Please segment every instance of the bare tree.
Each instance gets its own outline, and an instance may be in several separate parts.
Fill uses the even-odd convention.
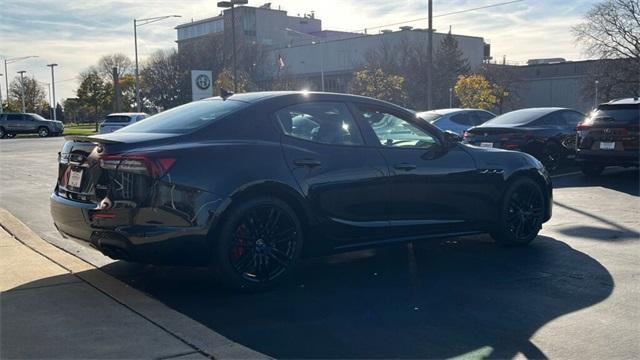
[[[640,2],[636,0],[606,0],[594,6],[586,14],[583,22],[573,27],[573,32],[576,39],[584,44],[588,53],[601,58],[632,58],[640,60]]]
[[[143,97],[153,107],[164,110],[186,103],[190,100],[189,77],[188,72],[180,68],[178,53],[172,49],[170,50],[159,50],[151,55],[145,63],[141,72]]]
[[[104,55],[99,59],[97,68],[100,75],[104,80],[109,82],[114,83],[113,73],[112,69],[115,67],[117,70],[118,79],[122,78],[125,75],[131,73],[133,68],[133,64],[131,59],[125,55],[121,53],[114,53],[116,54]]]
[[[22,90],[24,86],[25,107],[27,111],[34,112],[41,112],[41,108],[48,108],[49,106],[47,103],[44,87],[38,83],[35,79],[36,78],[24,77],[21,83],[21,77],[17,76],[11,81],[8,94],[10,103],[15,105],[16,108],[21,108],[22,96]]]
[[[640,0],[606,0],[590,8],[585,16],[583,22],[573,27],[572,30],[576,40],[584,46],[587,54],[603,59],[620,59],[615,61],[603,61],[599,64],[595,64],[589,76],[584,92],[590,94],[593,90],[593,83],[596,79],[602,84],[608,84],[604,89],[610,92],[609,96],[619,95],[626,96],[633,94],[637,95],[640,90]],[[613,67],[607,66],[616,63]]]

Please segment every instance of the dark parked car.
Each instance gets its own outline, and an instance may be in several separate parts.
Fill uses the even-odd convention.
[[[450,109],[441,109],[421,112],[417,113],[419,117],[443,130],[448,130],[462,136],[464,132],[471,127],[480,125],[493,118],[495,118],[496,115],[488,111],[480,109],[470,109],[452,108]]]
[[[64,129],[63,123],[59,121],[49,120],[37,114],[29,113],[0,113],[0,139],[6,137],[11,138],[18,134],[37,134],[41,137],[53,136],[57,136],[63,133]]]
[[[99,132],[100,134],[109,133],[120,129],[136,122],[144,119],[150,115],[143,113],[113,113],[106,116],[104,120],[100,123]]]
[[[577,161],[586,175],[595,176],[600,174],[606,166],[633,166],[638,167],[640,155],[639,139],[640,119],[640,98],[629,98],[627,99],[615,100],[598,106],[596,110],[583,122],[577,125]]]
[[[193,102],[155,115],[111,134],[68,138],[59,155],[59,177],[50,201],[54,223],[62,233],[90,244],[112,258],[156,264],[210,265],[227,285],[252,290],[268,288],[290,273],[300,257],[409,241],[490,232],[497,242],[507,245],[524,245],[531,241],[551,215],[552,193],[550,178],[540,162],[524,153],[465,146],[458,139],[417,118],[412,112],[395,105],[363,97],[340,94],[297,92],[269,92],[232,95],[226,99],[214,98]]]
[[[506,113],[488,121],[482,125],[471,128],[464,134],[465,142],[473,145],[521,151],[532,155],[544,163],[548,170],[553,170],[567,160],[575,157],[575,147],[576,125],[584,119],[584,114],[574,110],[562,108],[527,108]]]

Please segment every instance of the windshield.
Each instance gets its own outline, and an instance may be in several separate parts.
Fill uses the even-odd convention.
[[[157,133],[186,133],[214,122],[227,115],[243,108],[249,105],[248,103],[229,99],[225,101],[218,98],[203,100],[190,103],[168,110],[146,118],[122,129],[117,132],[134,132]]]
[[[46,119],[40,115],[38,114],[31,114],[32,117],[37,120],[48,120]]]
[[[545,115],[550,112],[548,110],[538,109],[533,108],[531,109],[526,109],[514,111],[498,116],[486,122],[480,126],[484,127],[499,126],[503,125],[518,126],[525,125]]]

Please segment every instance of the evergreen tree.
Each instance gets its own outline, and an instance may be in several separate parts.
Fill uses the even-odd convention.
[[[441,42],[434,57],[434,74],[433,89],[433,103],[435,108],[449,108],[449,89],[454,87],[459,75],[465,75],[469,73],[470,68],[468,59],[464,57],[462,50],[458,46],[458,42],[452,34],[448,33]]]

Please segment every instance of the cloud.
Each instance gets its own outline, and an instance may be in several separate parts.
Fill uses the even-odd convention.
[[[176,1],[170,0],[64,1],[54,0],[3,0],[0,28],[0,59],[28,55],[38,55],[38,59],[31,59],[9,65],[10,80],[18,70],[25,70],[40,81],[50,82],[50,70],[45,65],[53,61],[60,65],[56,70],[56,80],[66,80],[56,84],[58,100],[73,96],[77,85],[75,79],[81,71],[94,64],[104,54],[121,52],[134,57],[132,19],[180,13],[183,19],[170,19],[139,28],[139,53],[141,61],[157,49],[175,47],[176,32],[173,28],[178,24],[217,15],[220,10],[215,7],[215,1],[205,0]],[[441,16],[443,14],[498,3],[506,0],[451,0],[434,2],[434,24],[438,31],[447,31],[451,24],[454,33],[479,36],[491,41],[493,56],[500,59],[504,53],[508,60],[521,62],[535,57],[565,57],[569,59],[581,59],[580,49],[574,45],[569,29],[596,0],[528,0],[513,4],[455,15]],[[323,28],[350,31],[406,21],[427,16],[427,2],[423,0],[412,0],[397,2],[385,0],[326,0],[320,1],[272,0],[272,8],[280,7],[291,15],[315,12],[317,18],[323,19]],[[428,26],[425,20],[409,24],[423,29]],[[250,5],[257,6],[270,0],[249,0]],[[379,28],[368,32],[375,33]]]

